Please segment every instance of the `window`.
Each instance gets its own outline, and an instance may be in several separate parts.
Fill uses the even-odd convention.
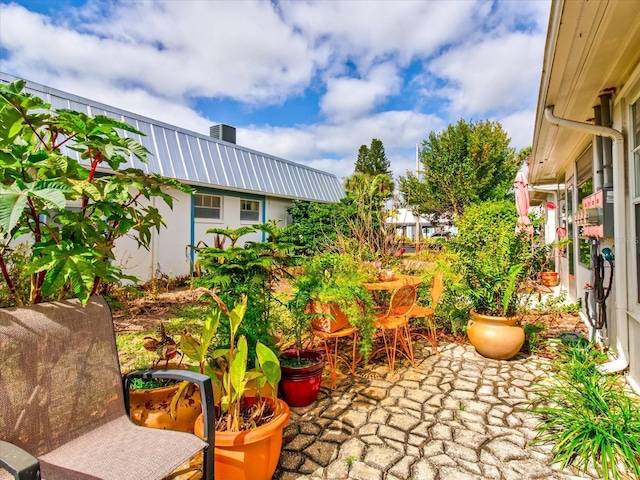
[[[569,272],[570,276],[575,274],[575,263],[573,245],[573,232],[574,228],[573,217],[574,213],[573,206],[573,187],[570,183],[574,181],[572,177],[567,183],[567,185],[570,185],[567,189],[566,193],[567,207],[567,237],[569,240],[567,247],[568,254]]]
[[[581,156],[576,163],[577,179],[577,196],[578,208],[583,208],[583,199],[593,193],[593,160],[592,147],[589,147]],[[578,241],[578,260],[582,265],[591,268],[591,242],[589,238],[582,236],[580,230]]]
[[[637,100],[631,107],[631,119],[632,123],[631,128],[630,142],[632,143],[633,151],[633,182],[635,187],[633,204],[635,221],[635,243],[636,267],[637,303],[640,303],[640,210],[640,100]]]
[[[634,163],[635,197],[640,197],[640,100],[637,100],[632,106],[632,136],[631,140],[633,143]]]
[[[240,220],[243,221],[259,221],[260,217],[260,202],[258,201],[247,200],[241,199]]]
[[[195,218],[206,219],[213,219],[217,220],[221,219],[221,206],[222,200],[220,196],[214,196],[214,195],[195,193]]]

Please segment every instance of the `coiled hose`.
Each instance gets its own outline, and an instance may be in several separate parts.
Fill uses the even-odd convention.
[[[606,301],[610,294],[613,278],[613,269],[614,271],[613,261],[609,258],[606,259],[610,266],[608,284],[606,288],[604,286],[605,264],[605,259],[601,253],[595,256],[594,267],[594,277],[593,294],[596,305],[596,319],[593,318],[589,309],[589,288],[585,293],[585,308],[589,322],[592,328],[600,330],[607,325]]]

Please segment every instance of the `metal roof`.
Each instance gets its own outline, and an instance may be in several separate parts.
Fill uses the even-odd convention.
[[[334,175],[296,163],[167,124],[33,82],[27,81],[25,90],[40,97],[55,109],[66,108],[92,115],[104,115],[128,123],[145,136],[123,132],[122,134],[135,139],[151,152],[147,165],[132,157],[123,168],[138,168],[146,172],[177,179],[187,184],[254,193],[278,197],[324,202],[336,202],[345,195],[340,182]],[[0,72],[0,81],[7,83],[15,81],[17,77]],[[65,154],[78,158],[78,153],[66,148]]]

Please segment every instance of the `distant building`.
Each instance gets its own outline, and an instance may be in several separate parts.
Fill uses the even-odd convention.
[[[414,242],[416,239],[416,233],[418,226],[416,217],[410,209],[404,208],[400,208],[392,211],[393,213],[387,220],[387,224],[393,224],[396,228],[396,236],[407,238]],[[420,239],[428,238],[437,233],[453,233],[455,229],[448,221],[445,225],[434,225],[429,216],[420,216],[419,221]]]
[[[190,131],[32,82],[27,82],[26,90],[40,97],[54,108],[66,108],[92,115],[105,115],[131,125],[146,136],[130,135],[150,151],[149,163],[145,164],[133,158],[121,168],[139,168],[146,172],[176,179],[195,188],[194,196],[172,190],[175,206],[171,211],[162,201],[154,202],[166,221],[168,227],[153,235],[150,252],[139,248],[134,240],[125,238],[118,241],[116,249],[117,258],[126,274],[134,275],[144,281],[151,279],[158,271],[174,276],[189,274],[193,263],[193,252],[186,247],[202,242],[213,246],[213,235],[204,233],[211,227],[232,228],[266,222],[271,219],[279,220],[282,227],[289,222],[287,210],[294,199],[322,202],[337,202],[344,194],[340,181],[332,174],[236,145],[234,128],[226,125],[214,125],[209,136]],[[6,83],[17,80],[15,76],[0,73],[0,81]],[[261,234],[248,235],[244,240],[262,240]],[[78,158],[78,153],[66,148],[64,154]]]

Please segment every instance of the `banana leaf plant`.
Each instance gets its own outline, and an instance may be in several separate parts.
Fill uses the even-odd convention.
[[[182,352],[189,358],[198,363],[199,372],[210,375],[221,391],[218,407],[223,421],[219,429],[233,432],[252,428],[266,422],[270,411],[267,407],[268,402],[261,395],[262,388],[268,383],[272,388],[275,402],[281,374],[278,356],[270,349],[259,341],[256,345],[256,355],[257,359],[255,371],[247,369],[248,353],[248,345],[245,335],[236,336],[247,309],[247,297],[243,296],[231,311],[214,290],[199,288],[216,303],[204,322],[199,337],[194,336],[188,332],[183,333],[180,343]],[[229,323],[229,331],[228,348],[213,348],[212,343],[219,325],[225,317]],[[247,385],[250,380],[255,381],[257,388],[257,401],[251,408],[245,404]],[[214,362],[221,373],[220,379],[208,361]],[[250,408],[250,415],[242,415],[246,408]]]

